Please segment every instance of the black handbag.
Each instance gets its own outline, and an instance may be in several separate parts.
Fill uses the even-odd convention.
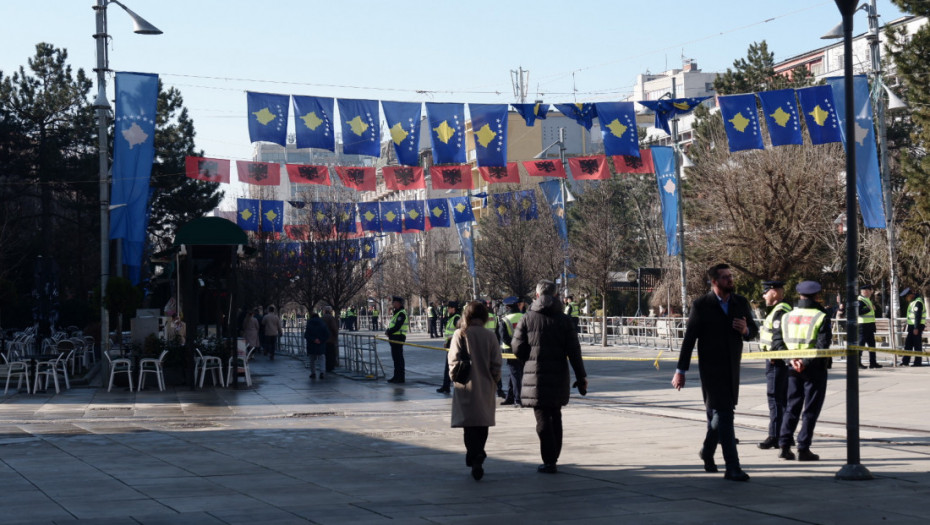
[[[470,379],[470,373],[472,365],[471,358],[468,352],[467,343],[467,339],[462,332],[460,335],[461,343],[459,349],[456,363],[450,371],[450,376],[454,382],[463,385],[467,384]]]

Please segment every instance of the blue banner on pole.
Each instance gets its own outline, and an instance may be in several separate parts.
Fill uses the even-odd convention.
[[[456,224],[461,246],[470,275],[474,278],[475,276],[475,264],[473,246],[471,222],[464,222]]]
[[[565,218],[565,209],[562,197],[561,185],[561,181],[557,180],[549,180],[539,184],[545,198],[550,207],[557,231],[564,244],[567,240],[567,226]]]
[[[674,256],[680,254],[680,246],[678,240],[678,193],[681,189],[677,187],[676,177],[675,156],[672,148],[665,146],[652,146],[652,156],[655,167],[667,245],[667,255]]]

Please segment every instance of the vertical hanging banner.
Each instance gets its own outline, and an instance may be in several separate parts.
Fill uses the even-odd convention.
[[[859,205],[865,227],[870,228],[886,228],[886,219],[883,204],[882,182],[879,167],[871,101],[868,79],[861,74],[853,77],[854,89],[854,103],[856,126],[856,134],[852,141],[856,162],[856,183]],[[837,115],[843,135],[844,144],[848,152],[850,145],[849,137],[845,137],[845,95],[844,77],[829,77],[826,82],[833,90],[837,104]]]
[[[470,165],[444,166],[438,166],[434,165],[430,167],[431,185],[434,190],[445,189],[457,189],[466,190],[473,189],[473,179]]]
[[[383,101],[381,102],[391,139],[395,149],[399,164],[407,166],[419,166],[419,140],[422,103],[397,102]]]
[[[383,233],[384,232],[401,233],[403,228],[402,220],[403,216],[402,206],[401,202],[395,201],[386,201],[380,203],[380,220]]]
[[[678,193],[681,189],[677,187],[674,151],[670,146],[652,147],[652,155],[655,167],[667,245],[667,255],[674,256],[680,254],[680,248],[678,240]]]
[[[352,167],[336,166],[335,169],[341,180],[344,185],[357,191],[375,191],[377,186],[376,181],[376,168],[372,167]]]
[[[836,107],[834,102],[833,91],[829,85],[820,85],[796,90],[800,104],[804,114],[812,144],[816,145],[842,141],[842,134],[836,113]]]
[[[425,231],[425,220],[426,214],[424,201],[420,200],[408,200],[403,202],[405,218],[405,229],[410,230],[414,230]]]
[[[472,209],[470,197],[466,196],[454,197],[449,199],[452,212],[453,221],[458,224],[464,222],[468,222],[475,221],[475,217]]]
[[[362,258],[372,259],[377,257],[377,246],[374,237],[366,237],[361,240],[361,246]]]
[[[275,143],[286,147],[287,124],[289,108],[289,95],[285,95],[251,92],[247,92],[248,129],[251,143],[262,141]]]
[[[594,104],[590,103],[573,103],[569,104],[555,104],[555,107],[566,116],[574,120],[580,125],[584,127],[589,131],[593,125],[593,121],[597,116],[597,111]]]
[[[795,93],[793,89],[778,90],[761,92],[757,93],[761,103],[770,139],[773,146],[794,145],[802,145],[803,141]]]
[[[433,155],[433,163],[438,164],[462,164],[466,162],[466,157],[464,135],[465,124],[464,109],[464,103],[425,103],[428,117]]]
[[[654,168],[651,149],[641,149],[638,157],[625,155],[616,156],[612,156],[615,172],[621,174],[650,174],[654,172]]]
[[[260,201],[257,199],[247,199],[239,198],[237,201],[237,224],[243,231],[253,231],[257,232],[259,229],[260,207]]]
[[[630,102],[595,103],[597,115],[600,125],[601,134],[603,138],[606,155],[623,155],[638,156],[640,151],[634,103]]]
[[[531,104],[513,104],[511,105],[525,121],[528,127],[533,127],[536,119],[545,120],[549,109],[549,104],[533,103]]]
[[[333,122],[334,112],[334,99],[330,98],[293,95],[293,103],[295,116],[296,148],[315,148],[335,151]]]
[[[335,211],[336,231],[346,233],[357,233],[356,210],[356,205],[353,201],[348,203],[337,203],[334,205]]]
[[[328,167],[321,165],[301,165],[285,164],[286,172],[291,183],[296,184],[313,184],[330,186],[331,184]]]
[[[470,274],[474,279],[475,275],[475,266],[471,222],[463,222],[456,225],[462,250]]]
[[[729,145],[729,151],[734,152],[749,149],[764,149],[763,141],[758,119],[758,113],[756,105],[756,99],[754,94],[743,94],[739,95],[723,96],[717,97]]]
[[[382,172],[386,187],[391,190],[401,190],[422,189],[426,188],[424,171],[422,167],[416,166],[412,167],[408,166],[386,166],[382,168]]]
[[[513,192],[508,192],[504,193],[492,194],[493,203],[493,207],[497,216],[500,225],[506,225],[510,223],[510,217],[514,194]]]
[[[568,159],[569,165],[572,175],[575,180],[608,180],[611,176],[610,171],[607,165],[607,158],[603,155],[588,157],[572,157]]]
[[[358,202],[358,208],[361,226],[363,230],[368,231],[381,232],[380,213],[379,202]]]
[[[380,157],[380,113],[378,101],[374,100],[354,99],[339,99],[338,104],[342,125],[343,153],[348,154],[356,154]]]
[[[185,160],[186,177],[207,182],[223,183],[228,184],[230,181],[230,161],[225,159],[206,158],[187,156]]]
[[[469,104],[469,108],[475,145],[477,165],[481,167],[506,167],[507,157],[508,106],[504,104]]]
[[[284,211],[284,202],[275,200],[261,200],[261,232],[281,232],[285,229],[283,227]]]
[[[515,193],[514,201],[518,211],[521,220],[534,220],[538,218],[538,211],[535,190],[524,190]]]
[[[325,202],[311,202],[311,212],[312,224],[314,232],[321,233],[328,235],[328,232],[333,228],[333,203]]]
[[[565,210],[564,203],[562,198],[561,181],[555,180],[551,180],[539,183],[539,186],[542,191],[545,198],[550,207],[556,228],[560,238],[562,239],[563,243],[567,242],[567,226],[565,218]]]
[[[655,114],[654,127],[664,130],[667,134],[671,135],[669,121],[676,116],[687,114],[692,111],[705,100],[710,99],[709,95],[704,97],[665,99],[646,101],[638,101],[638,103],[653,111]]]
[[[236,161],[238,181],[249,184],[258,185],[278,186],[280,183],[280,165],[273,163],[256,162],[242,161]]]
[[[519,169],[516,162],[510,162],[504,167],[478,167],[479,173],[484,180],[489,183],[514,183],[516,184],[520,182]]]
[[[438,199],[427,199],[427,206],[431,227],[451,227],[448,200],[444,198]]]
[[[562,161],[558,159],[545,159],[541,160],[523,161],[522,163],[529,176],[538,177],[547,177],[568,178]]]
[[[115,82],[116,104],[112,174],[113,179],[110,199],[111,205],[109,239],[123,239],[123,261],[129,268],[129,276],[133,284],[139,284],[148,217],[149,184],[155,151],[154,142],[158,87],[158,76],[153,74],[117,72]]]

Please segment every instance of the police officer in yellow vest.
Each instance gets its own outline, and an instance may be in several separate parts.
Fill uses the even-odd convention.
[[[393,315],[388,328],[385,333],[390,341],[391,355],[394,367],[394,373],[391,379],[388,380],[389,383],[405,383],[405,362],[403,352],[403,347],[408,329],[408,317],[403,305],[404,301],[402,297],[396,296],[392,296],[392,303]]]
[[[492,304],[492,300],[486,300],[485,304],[489,313],[488,320],[483,327],[496,335],[499,344],[501,341],[501,337],[498,329],[500,324],[497,316],[493,314]],[[497,383],[497,396],[501,398],[505,398],[505,394],[503,390],[500,378]]]
[[[858,345],[875,348],[876,344],[875,339],[876,328],[875,309],[874,305],[871,300],[871,296],[873,292],[873,286],[870,284],[862,284],[860,287],[860,294],[857,300],[858,326],[859,335],[858,338]],[[875,351],[870,351],[868,368],[872,369],[877,368],[883,368],[877,361]],[[863,351],[859,351],[859,368],[865,368],[861,361]]]
[[[778,447],[778,438],[786,409],[787,401],[788,367],[783,359],[770,359],[765,361],[766,390],[770,419],[768,430],[768,437],[762,442],[758,443],[759,449],[770,449]],[[762,351],[780,351],[786,349],[782,336],[781,328],[784,314],[792,310],[791,305],[784,301],[784,281],[769,280],[763,282],[763,298],[770,309],[762,324],[760,332],[760,347]]]
[[[449,349],[451,344],[451,339],[458,327],[461,316],[458,312],[459,303],[455,301],[450,301],[447,306],[447,313],[448,317],[445,325],[443,334],[445,338],[444,348]],[[445,362],[442,385],[437,390],[438,393],[443,393],[447,394],[451,392],[451,380],[449,376],[449,371],[448,360],[444,360]]]
[[[900,296],[905,298],[908,303],[907,312],[907,332],[904,349],[922,353],[922,334],[924,330],[926,310],[924,299],[918,295],[916,291],[910,288],[906,288],[901,292]],[[902,356],[901,366],[907,366],[910,362],[910,356]],[[921,357],[915,357],[913,366],[917,367],[922,366]]]
[[[371,330],[379,330],[380,325],[379,322],[379,317],[380,313],[377,306],[373,306],[370,312],[371,326]]]
[[[811,461],[819,460],[819,455],[812,453],[810,449],[816,423],[824,402],[827,382],[827,358],[795,358],[790,360],[788,375],[787,406],[779,438],[780,453],[779,458],[788,460]],[[782,337],[788,350],[828,349],[832,338],[831,323],[822,305],[816,299],[822,287],[818,282],[804,281],[795,286],[800,298],[796,307],[782,317]],[[802,425],[797,437],[798,452],[796,456],[790,449],[799,419]]]
[[[427,310],[428,320],[428,332],[430,338],[438,337],[438,320],[439,318],[437,309],[434,302],[430,302]]]
[[[522,298],[512,296],[504,299],[503,303],[509,312],[501,317],[498,329],[498,333],[503,353],[512,353],[511,343],[516,325],[523,316],[522,310],[524,303]],[[501,405],[514,405],[522,408],[521,394],[523,370],[523,362],[514,358],[508,358],[506,362],[510,373],[507,394]]]
[[[576,330],[576,332],[580,333],[580,309],[578,305],[574,300],[573,295],[569,295],[565,298],[567,302],[564,307],[563,313],[570,316]]]

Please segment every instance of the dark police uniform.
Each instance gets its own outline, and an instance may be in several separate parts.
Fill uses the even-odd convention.
[[[444,348],[449,349],[451,344],[451,339],[455,332],[461,316],[457,311],[459,307],[458,303],[454,301],[450,301],[447,308],[456,308],[456,313],[449,315],[445,325],[444,331],[445,341]],[[451,379],[449,376],[449,368],[448,361],[446,358],[444,368],[442,384],[436,391],[440,393],[451,393]]]
[[[923,298],[909,288],[905,288],[900,295],[906,297],[911,294],[915,294],[915,298],[909,303],[907,311],[907,334],[904,349],[922,353],[922,334],[924,330],[925,308],[925,304]],[[910,356],[902,356],[902,366],[907,366],[910,362]],[[921,357],[917,356],[914,361],[914,366],[922,366],[921,361]]]
[[[778,439],[787,403],[787,391],[788,367],[783,359],[768,359],[765,363],[766,391],[770,415],[767,439],[757,445],[762,449],[770,449],[778,446]],[[781,301],[772,307],[762,324],[760,332],[760,347],[762,351],[778,351],[786,349],[781,332],[781,324],[785,313],[789,312],[792,308],[788,303]],[[764,281],[763,286],[765,292],[773,288],[783,288],[785,282],[779,281]]]
[[[876,327],[875,312],[875,308],[870,298],[860,295],[857,301],[857,320],[859,333],[858,338],[858,345],[875,348],[876,344],[875,339]],[[876,354],[874,351],[869,351],[869,368],[880,368],[883,366],[877,363]],[[860,286],[860,290],[870,290],[873,288],[871,284],[865,284]],[[859,351],[859,364],[860,368],[865,368],[861,361],[862,351]]]
[[[392,298],[392,302],[397,302],[401,305],[399,309],[395,310],[388,328],[385,333],[388,337],[390,341],[391,355],[394,367],[394,376],[387,382],[396,383],[405,383],[405,361],[403,353],[403,348],[408,328],[408,317],[403,306],[403,298],[396,296]]]
[[[503,304],[509,309],[509,313],[502,316],[499,324],[498,333],[503,353],[512,353],[511,343],[515,326],[524,315],[518,308],[519,299],[513,296],[504,299]],[[501,405],[511,405],[522,406],[521,394],[523,370],[524,366],[521,360],[509,357],[506,361],[510,374],[507,394]]]

